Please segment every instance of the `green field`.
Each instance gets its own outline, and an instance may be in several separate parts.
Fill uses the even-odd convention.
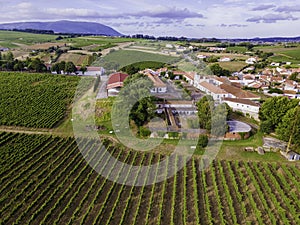
[[[147,61],[154,61],[166,63],[171,63],[177,60],[179,58],[168,56],[167,56],[139,51],[127,50],[120,50],[118,51],[114,51],[97,61],[92,64],[95,66],[102,66],[108,64],[114,64],[118,67],[116,68],[121,68],[127,65],[138,62]]]
[[[6,31],[0,31],[0,46],[9,48],[16,47],[20,44],[30,45],[38,43],[55,41],[55,40],[57,37],[57,35],[56,35],[35,34],[22,32]]]
[[[181,170],[176,167],[185,160],[185,155],[177,155],[173,157],[153,152],[138,152],[115,145],[105,140],[106,151],[100,150],[96,140],[82,139],[77,140],[83,146],[82,153],[78,148],[75,139],[56,137],[45,135],[31,135],[0,132],[0,224],[175,224],[270,224],[299,224],[300,186],[300,171],[298,165],[222,160],[215,161],[204,171],[199,170],[201,159],[193,157]],[[162,160],[166,160],[168,167],[164,170],[155,165],[152,178],[154,181],[171,173],[176,174],[161,182],[140,186],[130,186],[112,182],[96,172],[89,166],[88,161],[94,160],[100,172],[105,170],[114,176],[121,176],[122,168],[118,168],[103,155],[107,151],[118,160],[130,165],[139,166],[153,164],[160,165]],[[137,174],[133,170],[126,172],[125,181],[130,179],[137,180],[145,184],[149,181],[150,176]]]
[[[66,42],[76,47],[81,47],[94,46],[95,49],[93,50],[96,50],[96,48],[101,48],[103,49],[113,47],[117,45],[115,44],[121,43],[134,41],[135,39],[126,38],[122,38],[116,37],[117,38],[111,37],[91,36],[86,36],[88,37],[69,38],[61,40],[62,42]]]
[[[73,98],[78,82],[80,78],[76,77],[60,75],[44,74],[14,73],[2,72],[0,74],[0,125],[32,127],[41,128],[53,128],[67,116],[67,110]]]
[[[239,71],[244,68],[247,64],[243,61],[233,61],[229,62],[220,62],[218,63],[221,67],[230,71],[233,72]]]
[[[300,46],[296,47],[288,48],[283,47],[285,46],[280,45],[276,45],[274,46],[264,46],[254,47],[254,50],[260,50],[264,52],[270,52],[274,53],[274,56],[270,57],[269,60],[276,62],[291,62],[294,64],[300,64]]]
[[[236,46],[232,47],[228,47],[226,48],[228,52],[229,51],[241,53],[244,53],[248,51],[249,50],[245,47],[241,46]]]

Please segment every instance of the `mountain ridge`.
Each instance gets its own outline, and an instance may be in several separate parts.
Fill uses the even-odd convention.
[[[110,27],[100,23],[92,22],[75,21],[65,20],[58,20],[60,21],[40,22],[22,22],[8,23],[4,23],[0,24],[0,29],[5,30],[9,30],[18,29],[23,30],[27,29],[44,30],[51,30],[55,32],[56,33],[65,33],[88,34],[102,35],[113,36],[122,36],[122,34]]]

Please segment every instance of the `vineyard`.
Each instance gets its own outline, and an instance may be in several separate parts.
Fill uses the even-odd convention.
[[[68,107],[73,99],[78,82],[80,78],[76,77],[59,75],[45,74],[37,74],[0,72],[0,125],[32,127],[41,128],[53,128],[66,116]]]
[[[2,132],[0,136],[0,224],[151,224],[277,224],[300,224],[300,170],[296,165],[270,164],[258,162],[230,161],[214,161],[210,168],[204,172],[199,171],[200,159],[194,158],[181,170],[174,176],[165,181],[153,185],[132,187],[115,183],[106,179],[91,169],[78,149],[76,142],[73,138],[65,138],[42,135],[15,134]],[[105,145],[107,150],[115,157],[124,162],[136,165],[147,165],[156,163],[166,159],[166,155],[148,152],[142,153],[130,150],[122,150],[106,140]],[[100,151],[91,151],[96,149],[96,141],[81,139],[85,147],[85,154],[91,153],[91,158],[101,158],[104,154]],[[171,173],[184,158],[183,154],[168,159],[169,166],[166,171],[156,170],[155,176],[157,177],[164,172]],[[114,165],[101,165],[100,170],[107,169],[112,172]],[[147,182],[148,177],[146,175],[143,183]]]

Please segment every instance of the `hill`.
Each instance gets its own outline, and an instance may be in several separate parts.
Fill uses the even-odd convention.
[[[0,29],[9,30],[17,29],[20,30],[30,29],[39,30],[51,30],[55,32],[56,33],[65,33],[88,34],[105,35],[110,36],[121,36],[122,34],[110,27],[99,23],[91,22],[84,22],[74,21],[60,20],[62,21],[46,22],[26,22],[10,23],[0,24]]]

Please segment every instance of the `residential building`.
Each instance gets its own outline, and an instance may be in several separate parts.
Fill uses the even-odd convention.
[[[260,107],[258,104],[248,99],[229,98],[225,98],[221,101],[223,102],[227,104],[228,104],[228,106],[232,108],[233,111],[239,111],[245,114],[245,115],[248,114],[253,117],[253,118],[258,119],[258,115]]]
[[[229,93],[214,85],[207,82],[208,81],[203,81],[199,83],[198,87],[199,89],[207,94],[212,96],[215,101],[219,101],[223,98],[228,97]]]

